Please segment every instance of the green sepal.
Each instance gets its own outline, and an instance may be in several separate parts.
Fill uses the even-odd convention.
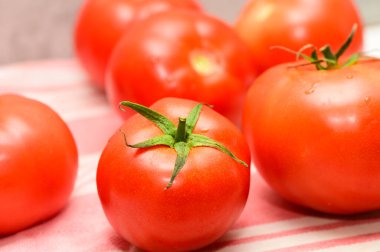
[[[335,55],[336,59],[338,59],[347,49],[351,43],[352,41],[358,26],[357,24],[354,24],[352,29],[349,35],[346,40],[338,51]]]
[[[192,134],[189,138],[189,142],[191,145],[191,147],[209,147],[217,149],[222,152],[228,155],[236,161],[246,167],[248,167],[248,164],[238,158],[230,151],[224,146],[220,143],[214,140],[203,135],[196,134]]]
[[[177,142],[179,143],[175,143],[174,148],[177,154],[174,169],[169,182],[165,188],[165,190],[170,188],[178,174],[181,170],[185,164],[191,148],[190,148],[189,144],[188,144],[184,142]]]
[[[193,131],[196,124],[199,118],[202,107],[202,104],[198,104],[192,109],[187,118],[186,125],[186,130],[188,135],[190,135]]]
[[[355,23],[347,39],[335,54],[332,51],[330,46],[326,45],[318,50],[314,45],[309,44],[303,47],[297,52],[287,48],[279,46],[275,46],[270,48],[276,48],[281,49],[296,55],[296,59],[302,58],[309,62],[309,64],[314,64],[317,70],[327,70],[338,69],[353,65],[358,62],[358,61],[362,55],[358,53],[353,54],[345,63],[339,65],[339,59],[344,53],[352,42],[354,36],[358,26]],[[310,48],[313,49],[310,56],[303,53],[303,51]],[[318,57],[318,51],[324,56],[320,60]],[[307,65],[306,63],[301,65]]]
[[[335,55],[333,53],[330,46],[328,44],[320,49],[320,51],[324,57],[324,61],[327,63],[327,67],[330,68],[334,67],[337,63],[337,59]]]
[[[123,101],[122,103],[121,101],[119,106],[122,110],[121,106],[125,106],[135,111],[146,118],[150,121],[154,123],[164,134],[168,134],[174,136],[176,131],[176,128],[174,124],[167,118],[161,114],[157,112],[152,110],[149,108],[139,104],[130,102],[128,101]]]
[[[313,64],[315,64],[316,68],[319,70],[325,70],[327,69],[320,64],[324,61],[318,58],[318,54],[316,50],[313,50],[311,54],[312,58],[312,61],[309,61]]]
[[[126,142],[127,145],[132,148],[148,148],[150,147],[162,145],[167,146],[173,148],[175,142],[174,138],[170,135],[161,135],[136,144],[129,144]]]
[[[351,55],[349,59],[341,66],[344,67],[350,66],[356,63],[362,55],[360,54],[362,53],[354,53],[356,54]]]

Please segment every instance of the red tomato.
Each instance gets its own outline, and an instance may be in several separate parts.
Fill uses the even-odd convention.
[[[236,22],[235,29],[240,36],[250,48],[253,55],[256,61],[255,68],[261,73],[270,67],[281,63],[294,61],[295,56],[284,51],[276,49],[271,49],[272,46],[282,46],[297,51],[307,44],[313,44],[319,48],[329,43],[334,51],[338,49],[355,23],[359,24],[359,29],[348,53],[356,52],[361,50],[363,41],[362,30],[362,25],[357,8],[352,0],[250,0],[243,9]]]
[[[252,157],[256,166],[268,183],[281,195],[292,202],[321,211],[329,213],[348,214],[380,209],[380,157],[379,153],[380,133],[380,60],[361,60],[357,64],[344,68],[325,71],[316,71],[312,65],[294,67],[295,63],[280,65],[270,69],[261,75],[250,88],[245,101],[243,125],[251,150]]]
[[[52,217],[65,206],[73,189],[77,171],[78,159],[77,148],[72,135],[67,126],[55,112],[42,103],[20,96],[7,94],[0,96],[0,213],[0,236],[14,233]]]
[[[175,179],[171,187],[165,190],[172,175],[177,156],[176,149],[161,145],[144,149],[137,149],[126,146],[125,140],[134,144],[163,134],[157,126],[140,115],[135,115],[123,123],[121,128],[112,136],[101,156],[98,167],[97,176],[98,191],[105,213],[114,229],[124,238],[133,244],[149,251],[186,251],[199,248],[212,242],[218,238],[231,226],[241,213],[247,199],[249,188],[250,170],[219,150],[211,147],[191,147],[187,160]],[[226,147],[234,154],[248,164],[250,163],[249,149],[240,131],[230,122],[207,106],[203,106],[192,135],[182,142],[176,142],[175,146],[179,143],[188,144],[195,134],[199,134],[217,141]],[[192,101],[175,98],[166,98],[155,103],[151,108],[165,116],[176,125],[179,117],[187,117],[189,113],[197,103]]]
[[[201,10],[196,0],[142,0],[138,1],[132,0],[86,0],[83,5],[78,16],[75,29],[74,42],[77,56],[85,68],[98,86],[104,88],[104,75],[109,58],[114,47],[123,34],[128,30],[133,23],[156,13],[161,12],[173,8],[180,8],[196,10]]]
[[[187,11],[172,10],[167,12],[158,14],[135,25],[123,38],[115,49],[109,65],[106,87],[107,94],[116,109],[121,100],[130,100],[148,106],[157,100],[166,97],[177,97],[195,100],[214,106],[216,110],[236,122],[241,120],[242,98],[255,76],[252,66],[252,59],[249,50],[237,36],[234,31],[221,21],[203,14]],[[121,116],[127,117],[132,113],[125,113]]]

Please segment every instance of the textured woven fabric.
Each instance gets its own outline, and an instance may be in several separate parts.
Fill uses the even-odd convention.
[[[79,149],[80,157],[79,171],[74,192],[68,205],[56,216],[50,220],[13,235],[0,239],[0,251],[12,252],[19,251],[139,251],[117,235],[107,221],[97,195],[95,179],[97,164],[101,152],[110,136],[120,126],[121,121],[107,103],[104,93],[93,87],[74,59],[27,63],[0,68],[0,93],[15,92],[41,101],[49,105],[62,116],[72,130]],[[250,194],[246,208],[237,222],[221,239],[204,250],[209,251],[357,251],[380,251],[380,212],[346,218],[342,218],[323,215],[299,208],[284,201],[272,192],[258,174],[253,170]]]

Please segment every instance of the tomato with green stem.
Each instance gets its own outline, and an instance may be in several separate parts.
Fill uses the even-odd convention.
[[[9,235],[46,220],[58,213],[67,203],[74,186],[78,164],[78,151],[73,136],[64,121],[49,107],[35,100],[12,94],[2,94],[0,98],[0,216],[0,236]]]
[[[359,53],[342,63],[338,60],[347,48],[354,33],[350,37],[337,53],[333,54],[330,47],[326,46],[317,51],[313,49],[312,56],[300,55],[310,62],[309,64],[289,63],[273,67],[261,75],[250,88],[247,95],[244,108],[243,128],[250,146],[252,158],[257,168],[271,187],[285,198],[297,204],[327,213],[350,214],[380,209],[380,192],[379,188],[380,172],[380,157],[379,153],[380,133],[380,60],[361,57]],[[317,54],[322,53],[322,58]]]
[[[155,14],[169,9],[176,8],[191,9],[189,10],[200,11],[201,9],[198,3],[194,0],[141,0],[137,1],[131,0],[86,0],[79,11],[75,26],[74,37],[74,44],[76,53],[82,64],[94,81],[94,84],[101,88],[104,88],[104,78],[107,65],[112,52],[117,43],[124,33],[128,31],[133,24]]]
[[[127,120],[109,141],[100,158],[97,174],[97,183],[98,191],[105,213],[114,229],[124,238],[136,246],[151,251],[179,251],[196,249],[211,243],[224,234],[240,215],[248,196],[250,175],[249,165],[250,161],[249,151],[242,134],[231,122],[208,107],[189,100],[174,98],[166,98],[157,102],[149,108],[130,102],[122,102],[121,106],[128,107],[139,113]]]

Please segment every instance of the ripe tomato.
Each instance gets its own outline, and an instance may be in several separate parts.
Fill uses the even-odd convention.
[[[123,34],[128,30],[133,23],[156,13],[173,8],[182,8],[196,10],[201,10],[196,0],[142,0],[138,1],[130,0],[86,0],[83,5],[78,15],[75,28],[74,38],[74,42],[77,56],[85,68],[98,86],[104,88],[104,76],[107,63],[114,47]]]
[[[113,53],[108,70],[106,89],[109,99],[116,109],[121,100],[130,100],[148,106],[157,100],[166,97],[177,97],[195,100],[214,106],[215,110],[228,117],[235,122],[240,121],[243,96],[256,75],[252,67],[252,58],[247,47],[227,25],[216,19],[206,15],[189,11],[171,10],[151,17],[135,25],[121,40]],[[123,113],[122,116],[128,117],[131,113]]]
[[[361,50],[363,41],[362,30],[362,25],[357,8],[352,0],[250,0],[243,9],[236,22],[235,29],[240,36],[250,48],[255,60],[255,68],[261,73],[270,67],[281,63],[294,61],[295,57],[289,53],[276,49],[271,49],[272,46],[282,46],[297,51],[307,44],[312,44],[319,48],[329,43],[334,51],[338,49],[355,23],[359,25],[355,38],[348,53],[356,52]]]
[[[0,217],[0,236],[14,233],[51,217],[64,207],[72,191],[77,172],[78,158],[77,148],[72,135],[67,126],[55,112],[40,102],[16,95],[5,94],[0,96]]]
[[[357,64],[339,69],[323,71],[317,71],[311,65],[294,67],[295,63],[288,63],[271,68],[261,75],[250,88],[245,101],[243,125],[251,150],[252,157],[256,166],[268,183],[281,195],[291,201],[323,212],[343,214],[363,212],[380,208],[380,157],[379,153],[380,133],[380,60],[361,60]]]
[[[160,130],[155,124],[140,115],[136,115],[125,121],[120,130],[115,133],[109,141],[100,158],[97,174],[98,191],[105,213],[114,229],[124,238],[133,244],[149,251],[186,251],[199,248],[212,242],[218,238],[231,226],[241,213],[247,199],[249,189],[250,169],[243,166],[237,157],[250,164],[249,150],[241,133],[234,125],[222,116],[206,106],[201,109],[199,120],[194,119],[194,108],[196,102],[175,98],[165,98],[150,107],[169,119],[161,120],[164,130]],[[156,146],[143,149],[131,148],[144,145],[127,146],[126,142],[134,144],[151,138],[155,139]],[[216,146],[209,147],[215,140],[236,155],[234,159]],[[177,130],[175,125],[179,117],[187,117],[185,127],[182,118]],[[157,137],[162,135],[161,131],[170,133],[159,141]],[[187,134],[178,134],[180,128],[186,130]],[[184,165],[175,172],[172,169],[180,164]],[[162,144],[169,139],[170,147]],[[193,132],[191,125],[195,125]]]

